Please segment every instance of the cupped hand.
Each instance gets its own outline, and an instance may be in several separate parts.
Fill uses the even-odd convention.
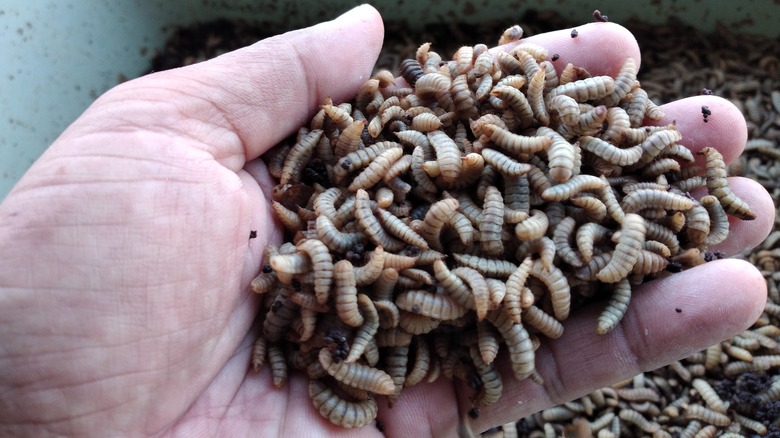
[[[280,242],[281,232],[265,200],[274,184],[259,156],[305,123],[325,97],[348,101],[371,71],[381,46],[383,27],[376,10],[364,5],[331,22],[276,37],[206,62],[133,80],[102,95],[38,160],[0,206],[0,406],[0,435],[243,436],[380,435],[373,427],[349,432],[331,425],[310,406],[306,377],[294,374],[282,390],[271,387],[269,370],[247,374],[257,299],[247,288],[258,269],[264,245]],[[595,336],[597,304],[567,320],[565,336],[539,350],[536,365],[546,384],[518,383],[507,373],[502,401],[484,410],[473,426],[476,431],[509,421],[687,355],[747,328],[759,316],[766,298],[765,283],[755,268],[739,260],[720,260],[643,286],[636,291],[628,314],[613,334]],[[669,121],[675,120],[689,148],[717,147],[729,162],[740,153],[747,133],[742,115],[724,99],[705,95],[665,106]],[[559,67],[570,61],[597,74],[616,74],[627,55],[639,59],[637,43],[626,29],[608,22],[578,26],[579,36],[572,40],[568,30],[529,38],[559,54]],[[380,409],[387,436],[453,436],[458,420],[455,390],[451,383],[441,379],[433,384],[405,389],[393,410]],[[749,224],[734,220],[730,239],[719,248],[730,255],[759,243],[769,232],[775,215],[770,197],[757,183],[744,179],[731,179],[732,189],[749,203],[759,217]],[[713,111],[708,124],[702,124],[700,108],[704,103]]]

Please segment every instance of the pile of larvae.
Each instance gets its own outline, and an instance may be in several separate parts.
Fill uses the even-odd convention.
[[[721,257],[706,248],[727,238],[730,215],[746,220],[755,218],[749,207],[728,188],[724,160],[715,148],[702,149],[707,168],[697,167],[676,126],[643,126],[643,121],[659,121],[665,116],[636,81],[636,61],[627,58],[617,77],[595,76],[569,63],[558,75],[545,48],[521,41],[522,29],[514,25],[501,36],[499,44],[515,43],[511,49],[490,51],[485,44],[462,47],[447,61],[424,43],[414,57],[401,62],[399,80],[389,71],[378,71],[359,89],[353,102],[336,104],[328,99],[297,137],[279,145],[265,157],[271,174],[280,181],[273,191],[273,209],[286,230],[287,243],[265,248],[263,271],[252,282],[253,291],[264,296],[259,316],[263,331],[254,346],[252,364],[256,371],[269,362],[274,385],[282,387],[291,367],[308,374],[310,398],[316,410],[334,424],[348,428],[365,426],[377,417],[376,396],[384,395],[391,407],[406,387],[443,378],[465,380],[472,389],[471,400],[474,408],[488,406],[501,398],[502,382],[494,361],[500,349],[506,348],[515,378],[542,381],[535,371],[535,351],[543,338],[558,339],[571,312],[586,302],[608,298],[594,330],[603,335],[617,326],[629,305],[632,287]],[[688,193],[704,186],[708,194],[697,200]]]

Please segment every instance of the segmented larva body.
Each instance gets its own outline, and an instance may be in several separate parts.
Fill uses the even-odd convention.
[[[531,210],[529,218],[517,224],[514,230],[515,234],[520,241],[528,241],[537,239],[543,236],[547,231],[549,224],[549,220],[546,214],[540,210]]]
[[[535,356],[533,344],[527,332],[522,325],[513,323],[506,313],[499,309],[494,311],[489,312],[487,318],[497,329],[504,339],[508,347],[512,369],[515,376],[518,380],[522,380],[532,375],[534,371],[534,364]]]
[[[579,139],[581,148],[594,154],[612,164],[623,166],[628,166],[637,163],[643,154],[643,149],[640,144],[629,148],[619,148],[608,142],[595,137],[587,136],[581,136]]]
[[[645,239],[646,232],[645,221],[641,216],[633,213],[627,213],[621,225],[621,234],[610,262],[602,269],[598,272],[597,276],[598,280],[607,283],[614,283],[626,277],[631,271],[637,259]]]
[[[620,71],[614,81],[615,88],[609,95],[597,101],[598,104],[609,106],[613,106],[617,104],[632,91],[637,84],[637,73],[638,69],[636,63],[633,58],[627,57]]]
[[[316,146],[323,134],[322,130],[317,129],[312,131],[307,134],[298,142],[294,145],[286,156],[280,174],[280,184],[296,183],[300,181],[301,173],[305,165],[309,160],[314,152]]]
[[[480,152],[486,163],[496,168],[501,173],[508,176],[518,176],[523,175],[531,169],[531,165],[519,162],[512,158],[496,150],[489,148],[485,148]]]
[[[467,267],[459,267],[452,270],[452,273],[457,276],[466,283],[471,291],[473,299],[473,309],[476,311],[479,322],[484,319],[489,308],[490,297],[488,285],[484,276],[474,269]]]
[[[377,394],[388,395],[394,392],[394,384],[390,376],[382,370],[357,363],[348,363],[344,361],[335,362],[331,353],[327,348],[322,348],[319,353],[319,361],[322,366],[330,376],[346,385],[372,392]]]
[[[339,317],[345,324],[354,327],[359,327],[364,323],[364,319],[359,311],[357,301],[357,291],[354,272],[352,264],[347,260],[340,260],[334,266],[334,272],[336,303],[336,310]],[[319,297],[318,302],[324,304]]]
[[[552,138],[547,136],[527,136],[515,134],[508,130],[497,125],[489,124],[482,125],[482,134],[487,136],[498,146],[515,156],[519,156],[522,154],[533,154],[547,149],[552,142]]]
[[[583,265],[583,261],[579,254],[571,247],[570,242],[576,227],[576,221],[571,217],[566,217],[559,223],[553,231],[553,241],[556,246],[556,252],[564,262],[574,267],[580,267]]]
[[[374,214],[369,199],[368,193],[362,189],[358,189],[355,198],[355,216],[360,227],[371,241],[389,251],[397,251],[405,247],[404,243],[390,236],[383,228]]]
[[[432,358],[430,350],[426,342],[424,337],[417,337],[416,340],[414,362],[405,379],[404,383],[404,387],[410,387],[422,382],[428,374],[431,367]]]
[[[551,339],[556,339],[562,336],[564,329],[562,324],[551,315],[548,314],[536,306],[531,306],[523,309],[523,320],[525,324],[533,328],[540,333]]]
[[[552,202],[560,202],[568,199],[575,195],[584,191],[603,189],[606,185],[605,181],[596,176],[583,174],[574,176],[566,182],[552,186],[544,191],[541,196],[547,201]]]
[[[503,386],[500,375],[493,365],[485,362],[480,355],[478,348],[473,345],[468,349],[475,368],[481,382],[480,388],[477,394],[473,397],[472,404],[476,407],[482,407],[491,405],[500,399],[503,390]]]
[[[731,418],[724,414],[715,411],[709,408],[695,404],[690,404],[685,409],[685,413],[684,415],[686,419],[691,419],[700,420],[711,425],[722,427],[727,426],[731,424]]]
[[[584,102],[599,99],[605,97],[615,89],[615,83],[614,79],[608,76],[596,76],[598,77],[587,78],[564,84],[554,88],[547,94],[547,100],[559,95],[565,95],[574,99],[578,102]]]
[[[449,222],[458,208],[459,204],[456,199],[444,199],[433,204],[425,215],[423,222],[418,232],[428,243],[430,248],[439,251],[443,250],[440,240],[441,231],[444,224]]]
[[[523,29],[518,25],[513,25],[505,30],[500,37],[498,41],[498,45],[502,45],[517,41],[521,39],[523,35]]]
[[[318,380],[311,380],[309,383],[309,396],[315,408],[321,416],[327,419],[333,424],[346,428],[359,428],[368,425],[373,421],[377,414],[378,407],[376,401],[372,398],[363,401],[351,402],[340,397],[324,384]]]
[[[556,319],[562,321],[568,318],[571,306],[571,290],[567,279],[564,273],[554,265],[548,270],[540,260],[534,260],[530,271],[530,275],[541,281],[549,291],[553,310]]]
[[[452,298],[448,295],[432,293],[421,290],[411,290],[400,293],[396,298],[395,303],[399,309],[414,313],[423,315],[440,320],[451,320],[456,319],[466,314],[467,309],[459,304]]]
[[[694,207],[695,203],[692,199],[671,192],[648,189],[640,189],[629,193],[621,200],[621,208],[626,213],[635,213],[643,209],[649,209],[658,208],[666,210],[670,210],[687,211]]]
[[[502,254],[504,250],[501,238],[503,223],[503,218],[504,202],[500,191],[495,186],[489,186],[486,191],[481,220],[479,222],[480,248],[485,255],[490,256],[498,256]]]
[[[487,277],[500,278],[508,278],[515,269],[517,269],[517,265],[505,260],[487,258],[465,254],[457,254],[451,254],[454,259],[459,265],[471,267]]]
[[[743,220],[753,220],[756,216],[747,203],[732,192],[728,184],[726,167],[720,152],[713,148],[709,147],[705,147],[699,153],[705,156],[706,160],[706,183],[709,194],[717,197],[726,212]]]
[[[631,298],[631,286],[625,277],[614,284],[611,298],[607,306],[602,312],[597,321],[596,334],[603,335],[612,331],[622,319],[626,312]]]
[[[332,283],[334,272],[334,268],[331,255],[329,249],[324,243],[319,240],[313,239],[307,239],[298,243],[297,249],[308,255],[311,261],[314,272],[314,288],[317,301],[323,304],[327,299]]]

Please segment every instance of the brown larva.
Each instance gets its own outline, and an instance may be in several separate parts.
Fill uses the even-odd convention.
[[[453,259],[461,266],[467,266],[475,269],[486,277],[503,278],[509,277],[516,268],[517,270],[517,265],[507,260],[493,259],[465,254],[452,254]]]
[[[444,199],[433,204],[425,215],[421,228],[417,231],[428,243],[432,249],[439,251],[443,249],[441,245],[440,238],[441,231],[444,224],[449,222],[459,205],[458,201],[454,199]]]
[[[631,272],[633,274],[639,274],[646,275],[659,272],[665,269],[668,265],[667,256],[660,255],[643,249],[638,252],[638,256]],[[670,255],[668,248],[664,247]]]
[[[542,210],[531,210],[529,218],[517,224],[514,229],[515,234],[518,239],[522,241],[525,241],[537,239],[543,236],[547,231],[549,224],[548,216]]]
[[[487,135],[498,146],[518,158],[522,154],[531,154],[539,152],[548,148],[552,142],[552,138],[547,136],[527,136],[516,134],[499,126],[490,124],[485,124],[482,128],[483,135]]]
[[[601,189],[605,187],[606,183],[597,176],[583,174],[574,176],[566,182],[555,185],[545,190],[542,194],[542,198],[549,202],[558,202],[566,200],[578,193],[585,191],[591,191]]]
[[[580,217],[583,217],[589,221],[603,222],[607,215],[607,209],[605,204],[596,197],[590,196],[575,196],[568,200],[573,206],[578,207],[583,214],[578,216],[578,222]]]
[[[678,142],[682,139],[681,133],[675,128],[668,129],[664,129],[654,132],[645,140],[640,143],[643,150],[643,154],[639,161],[635,164],[638,166],[643,166],[649,163],[663,152],[668,147]]]
[[[344,252],[352,248],[364,239],[363,233],[344,233],[338,230],[330,219],[324,215],[318,215],[316,222],[316,228],[319,239],[330,249],[337,252]]]
[[[402,148],[401,144],[390,141],[380,141],[368,147],[351,152],[339,159],[333,169],[334,174],[334,178],[338,184],[350,173],[357,169],[367,166],[380,154],[385,151],[392,148]]]
[[[505,30],[502,34],[498,41],[498,45],[502,45],[517,41],[521,39],[523,35],[523,29],[518,25],[513,25]]]
[[[446,291],[451,298],[461,306],[468,309],[475,309],[474,296],[469,289],[465,282],[460,277],[455,275],[446,265],[442,260],[438,260],[433,263],[434,274],[441,287]]]
[[[583,265],[583,261],[579,254],[571,247],[570,242],[577,225],[573,217],[566,217],[559,223],[553,231],[552,238],[556,246],[556,252],[564,262],[574,267],[580,267]]]
[[[642,147],[638,145],[628,148],[619,148],[610,143],[595,137],[586,136],[579,137],[580,145],[584,150],[588,151],[613,164],[621,166],[626,166],[631,165],[639,161],[643,153]]]
[[[297,249],[308,255],[311,261],[314,272],[314,288],[317,301],[322,304],[327,301],[334,275],[334,268],[331,255],[328,247],[320,241],[315,239],[308,239],[301,242],[297,245]]]
[[[421,290],[411,290],[400,293],[396,298],[395,302],[398,308],[406,311],[423,315],[436,319],[443,320],[450,320],[458,318],[462,316],[466,313],[467,309],[459,304],[452,298],[448,295],[432,293]]]
[[[612,331],[622,319],[626,312],[631,298],[631,286],[625,277],[614,284],[610,300],[606,307],[602,312],[597,321],[596,334],[603,335]]]
[[[498,335],[493,327],[484,321],[479,321],[476,326],[478,348],[481,359],[487,364],[492,364],[498,353],[500,346]]]
[[[417,79],[423,75],[422,67],[418,61],[414,59],[408,58],[402,61],[399,66],[399,73],[402,78],[410,85],[414,88]]]
[[[573,98],[578,102],[584,102],[599,99],[605,97],[615,89],[615,84],[614,79],[608,76],[597,76],[599,77],[588,78],[577,80],[557,87],[553,89],[548,93],[547,98],[549,99],[559,95],[565,95]]]
[[[415,350],[414,361],[404,381],[404,387],[410,387],[422,382],[427,375],[431,366],[431,357],[430,350],[426,342],[424,337],[417,337],[415,341]]]
[[[376,345],[381,348],[384,347],[391,347],[406,346],[410,345],[413,336],[399,327],[395,327],[391,329],[379,329],[375,337]]]
[[[458,114],[458,118],[467,119],[476,117],[478,112],[474,102],[475,97],[469,87],[468,79],[466,75],[461,73],[452,82],[451,89],[451,93],[454,106],[454,111]]]
[[[685,223],[686,233],[689,241],[694,245],[698,245],[702,244],[709,233],[710,229],[710,218],[707,209],[700,204],[698,202],[694,207],[687,211],[685,215],[686,220]],[[717,198],[713,198],[717,203]]]
[[[726,212],[743,220],[753,220],[756,216],[747,203],[732,192],[728,184],[726,167],[720,152],[713,148],[709,147],[705,147],[699,153],[705,156],[706,160],[706,183],[709,194],[717,197]]]
[[[501,51],[496,54],[495,60],[498,67],[505,75],[514,75],[518,74],[523,73],[522,64],[513,56],[509,53]]]
[[[586,135],[597,135],[603,128],[603,124],[607,116],[607,110],[605,106],[601,105],[596,107],[590,108],[581,113],[576,124],[570,125],[558,125],[557,132],[567,139],[572,139],[577,136]],[[584,104],[580,104],[582,107]]]
[[[671,210],[686,211],[691,209],[695,204],[693,200],[687,197],[670,192],[661,191],[649,189],[643,189],[630,192],[621,200],[621,208],[626,213],[634,213],[646,208],[660,208],[666,210]]]
[[[519,162],[512,158],[494,149],[488,148],[484,148],[481,152],[482,156],[487,164],[491,165],[504,175],[511,176],[518,176],[523,175],[531,169],[531,165]]]
[[[370,165],[359,174],[351,183],[348,188],[350,191],[355,192],[360,189],[369,189],[382,180],[389,169],[394,163],[400,159],[403,154],[403,149],[399,148],[391,148],[379,154],[375,159],[371,161]]]
[[[437,328],[442,322],[442,321],[430,318],[427,316],[413,313],[401,310],[399,313],[399,322],[398,326],[405,331],[413,335],[421,335],[426,334]]]
[[[376,282],[383,270],[385,253],[382,246],[377,246],[369,255],[366,263],[361,266],[354,267],[354,275],[356,286],[360,287],[367,286]]]
[[[397,251],[405,247],[404,243],[390,236],[381,225],[372,210],[368,194],[364,189],[358,189],[355,198],[355,215],[359,225],[371,241],[389,251]]]
[[[543,266],[549,271],[552,267],[556,249],[555,244],[552,239],[544,236],[537,239],[530,240],[520,245],[516,252],[516,256],[518,259],[522,259],[529,255],[537,255],[541,261]]]
[[[378,407],[376,401],[372,398],[363,401],[353,402],[348,401],[340,397],[324,384],[318,380],[311,380],[309,383],[309,396],[315,408],[321,416],[327,419],[333,424],[346,428],[359,428],[370,424],[376,416]]]
[[[698,377],[692,381],[693,388],[696,389],[709,408],[717,412],[724,414],[726,413],[728,406],[718,395],[707,381]]]
[[[322,105],[321,107],[324,112],[333,122],[339,130],[343,130],[353,123],[354,121],[350,114],[350,112],[338,106],[330,105]]]
[[[603,98],[598,100],[597,103],[608,106],[614,106],[630,93],[637,84],[637,65],[633,58],[628,57],[625,61],[620,71],[614,81],[615,88],[610,94]]]
[[[554,265],[549,270],[544,266],[540,260],[534,260],[529,274],[542,282],[549,291],[553,310],[555,317],[560,321],[567,319],[569,315],[571,304],[571,290],[567,279],[563,272]]]
[[[545,336],[551,339],[556,339],[562,336],[564,328],[562,324],[552,316],[535,306],[531,306],[523,309],[523,322]]]
[[[685,409],[685,419],[696,419],[715,426],[724,427],[731,424],[731,419],[726,415],[700,405],[690,404]]]
[[[359,311],[357,301],[357,292],[354,272],[352,264],[347,260],[342,260],[337,262],[334,266],[335,293],[336,299],[336,310],[339,317],[345,324],[354,327],[360,327],[365,320]]]
[[[310,159],[319,140],[323,133],[323,130],[313,130],[307,134],[304,138],[293,146],[285,158],[284,164],[280,173],[280,184],[296,183],[300,181],[301,174],[305,165]]]
[[[491,405],[500,399],[503,389],[503,387],[500,375],[493,365],[486,362],[481,358],[479,350],[473,344],[469,349],[471,359],[476,371],[476,373],[480,380],[479,389],[473,398],[472,403],[474,407],[483,407]]]
[[[610,262],[602,269],[598,272],[597,277],[600,281],[607,283],[614,283],[626,277],[631,271],[636,261],[645,239],[646,231],[645,220],[639,215],[632,213],[627,213],[621,225],[620,230],[621,234]]]
[[[436,159],[439,164],[441,176],[445,182],[452,183],[459,176],[461,168],[461,153],[454,141],[445,133],[441,131],[428,132],[428,140],[433,147],[436,153]]]
[[[533,345],[527,332],[522,325],[513,323],[506,313],[500,309],[488,313],[487,319],[495,326],[504,339],[509,351],[511,366],[515,376],[519,381],[531,376],[534,370],[535,355]]]
[[[394,393],[394,385],[390,376],[382,370],[357,363],[348,363],[345,361],[336,362],[327,348],[322,348],[319,353],[319,362],[328,373],[333,378],[345,384],[359,389],[363,389],[377,394],[388,395]]]
[[[251,364],[253,371],[258,372],[263,366],[266,360],[267,344],[265,337],[259,336],[254,342],[252,348],[251,360]]]
[[[380,222],[384,227],[386,231],[410,245],[416,246],[423,250],[427,250],[429,248],[427,243],[424,238],[407,225],[402,220],[381,208],[377,208],[377,212]]]
[[[621,409],[618,415],[620,419],[626,421],[635,425],[643,431],[651,434],[659,431],[661,426],[657,423],[649,421],[640,413],[632,409]]]
[[[473,308],[476,312],[478,321],[483,320],[486,315],[489,308],[489,302],[490,298],[488,286],[484,276],[474,269],[467,267],[459,267],[452,270],[453,273],[466,283],[471,290],[471,294],[473,302]]]
[[[388,405],[392,407],[396,400],[404,384],[406,377],[409,349],[408,344],[405,346],[396,346],[385,349],[384,361],[385,365],[384,369],[393,380],[395,387],[394,395],[387,396]]]
[[[264,294],[270,291],[277,281],[276,276],[274,272],[261,272],[258,276],[253,279],[250,285],[251,290],[255,293],[260,294]]]
[[[410,127],[412,130],[425,133],[433,131],[440,129],[442,125],[441,121],[438,116],[432,113],[424,112],[413,117]]]
[[[489,186],[486,191],[481,219],[479,223],[480,248],[483,253],[488,256],[500,256],[504,251],[501,235],[503,224],[503,211],[504,205],[503,198],[499,190],[493,186]]]

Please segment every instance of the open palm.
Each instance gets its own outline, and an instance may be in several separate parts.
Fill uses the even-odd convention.
[[[134,80],[105,93],[61,136],[21,180],[0,208],[0,435],[74,435],[291,436],[336,434],[379,435],[375,428],[345,432],[319,417],[308,400],[306,378],[295,374],[281,391],[271,387],[269,371],[246,375],[258,299],[247,288],[257,272],[265,244],[278,243],[282,235],[266,200],[274,184],[258,156],[302,125],[325,97],[347,101],[370,72],[382,44],[382,22],[374,9],[365,5],[329,23],[273,38],[207,62]],[[609,336],[596,337],[592,329],[599,307],[568,320],[566,336],[540,351],[536,365],[546,382],[544,386],[506,379],[503,401],[484,411],[473,427],[479,430],[520,417],[686,355],[745,329],[759,316],[766,294],[763,280],[754,267],[737,260],[721,260],[640,288],[622,325]],[[458,416],[454,385],[441,379],[434,384],[406,389],[393,410],[382,408],[379,415],[390,436],[453,436]],[[745,139],[744,122],[737,109],[718,97],[704,96],[668,105],[665,109],[684,135],[683,142],[696,150],[707,145],[717,146],[729,162],[739,154]],[[532,40],[596,74],[615,74],[626,55],[640,59],[635,39],[619,25],[600,23],[580,27],[576,41],[566,31],[537,36]],[[749,228],[738,220],[732,224],[732,237],[719,248],[730,255],[761,242],[773,224],[774,210],[768,194],[753,181],[732,180],[733,188],[759,215]],[[698,107],[706,103],[714,113],[704,131]],[[669,309],[684,308],[683,317]]]

